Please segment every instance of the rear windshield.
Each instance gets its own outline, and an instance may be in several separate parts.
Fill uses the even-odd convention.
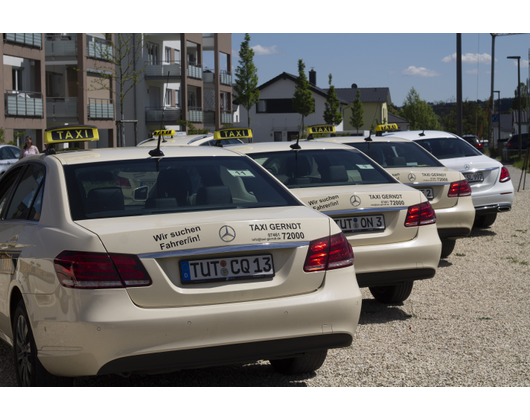
[[[269,174],[251,160],[244,157],[198,157],[128,160],[64,166],[72,218],[76,220],[197,211],[286,206],[296,206],[301,204],[288,192],[284,190]]]
[[[435,139],[417,140],[413,141],[418,144],[434,155],[437,159],[447,159],[458,158],[482,155],[477,149],[462,139],[456,138],[433,138]]]
[[[385,142],[376,140],[369,142],[355,142],[347,144],[360,150],[373,159],[382,166],[386,168],[411,167],[440,167],[444,165],[434,158],[421,147],[412,142]]]
[[[396,183],[398,182],[384,170],[375,164],[363,154],[353,149],[325,149],[321,150],[291,150],[248,154],[280,180],[284,184],[290,188],[299,188],[344,185],[356,185]]]

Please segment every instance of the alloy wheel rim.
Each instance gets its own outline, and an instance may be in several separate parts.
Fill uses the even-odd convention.
[[[23,316],[19,316],[17,321],[16,346],[17,370],[21,381],[24,386],[27,386],[31,385],[32,369],[32,361],[31,344],[29,338],[29,330],[27,322]]]

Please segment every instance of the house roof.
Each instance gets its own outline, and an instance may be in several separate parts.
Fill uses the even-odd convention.
[[[388,123],[405,124],[409,123],[409,121],[403,118],[389,112],[388,115]]]
[[[355,99],[357,94],[357,90],[361,91],[360,92],[360,99],[362,103],[368,103],[373,102],[380,103],[384,102],[391,103],[390,94],[389,88],[384,87],[376,88],[378,87],[360,88],[356,87],[354,88],[336,88],[337,96],[341,99],[345,101],[350,105]]]
[[[288,79],[296,83],[297,76],[284,72],[283,73],[268,81],[258,87],[261,90],[265,88],[270,85],[271,85],[279,80],[284,79],[282,80]],[[309,87],[311,91],[323,97],[327,97],[327,89],[322,89],[310,83],[309,82]],[[348,104],[348,102],[343,99],[337,92],[338,100],[343,104]],[[335,90],[338,91],[338,89]]]

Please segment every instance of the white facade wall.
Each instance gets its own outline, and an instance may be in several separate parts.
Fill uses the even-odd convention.
[[[251,122],[250,127],[253,133],[253,142],[263,142],[274,141],[274,132],[282,132],[282,141],[287,141],[287,133],[298,131],[302,122],[302,116],[297,113],[256,113],[256,105],[250,110]],[[278,99],[293,98],[296,85],[291,79],[281,79],[276,82],[262,89],[260,93],[260,99]],[[305,118],[304,122],[306,126],[321,124],[325,124],[323,116],[325,109],[326,98],[316,93],[312,92],[315,103],[315,112]],[[247,127],[247,111],[244,107],[239,106],[240,117],[237,126],[242,127]],[[335,128],[338,132],[343,130],[343,122]],[[342,106],[341,113],[343,113]]]

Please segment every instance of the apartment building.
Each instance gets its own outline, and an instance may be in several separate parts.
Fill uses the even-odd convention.
[[[231,54],[231,34],[155,33],[157,34],[133,34],[132,43],[140,42],[137,37],[144,36],[144,46],[139,57],[135,58],[135,71],[143,70],[143,76],[127,95],[124,105],[124,115],[126,138],[126,145],[130,146],[151,136],[152,132],[161,128],[172,129],[185,134],[187,128],[176,123],[182,120],[189,122],[196,128],[212,131],[232,122],[232,77]]]
[[[18,146],[23,145],[27,135],[31,136],[36,146],[42,151],[43,145],[44,131],[46,126],[45,89],[45,60],[43,42],[43,33],[2,33],[2,41],[0,45],[0,55],[3,60],[3,64],[0,68],[0,87],[3,92],[4,99],[0,102],[0,128],[3,132],[5,142],[14,142]]]

